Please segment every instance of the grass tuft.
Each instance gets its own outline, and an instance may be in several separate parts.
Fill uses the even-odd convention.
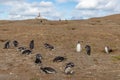
[[[40,80],[36,77],[32,78],[29,80]]]
[[[114,59],[119,60],[120,60],[120,56],[112,56]]]

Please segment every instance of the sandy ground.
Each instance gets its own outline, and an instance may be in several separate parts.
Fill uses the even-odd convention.
[[[43,21],[43,23],[40,23],[40,20],[35,20],[13,21],[0,21],[0,80],[120,80],[120,15],[112,15],[114,16],[109,16],[101,18],[95,18],[87,20],[67,21]],[[35,47],[31,55],[23,55],[19,52],[12,45],[10,49],[3,49],[5,41],[8,41],[6,40],[14,41],[12,40],[16,40],[19,42],[19,46],[24,46],[28,47],[31,40],[35,40]],[[49,66],[55,69],[58,72],[55,74],[46,74],[40,70],[40,66],[34,63],[35,57],[35,55],[38,53],[42,54],[43,58],[42,62],[43,66]],[[74,62],[75,66],[73,69],[76,72],[72,75],[68,75],[64,74],[64,68],[66,63],[68,63],[69,62]],[[67,60],[59,63],[53,63],[52,59],[56,57],[57,56],[63,56],[67,58]],[[83,41],[83,43],[81,43],[82,47],[82,52],[78,53],[75,51],[76,45],[78,41]],[[51,51],[49,50],[44,48],[44,43],[47,43],[46,42],[51,44],[54,45],[55,49]],[[86,53],[84,47],[88,44],[91,46],[92,50],[91,54],[89,57]],[[110,54],[105,54],[103,50],[106,45],[113,49],[113,52]]]

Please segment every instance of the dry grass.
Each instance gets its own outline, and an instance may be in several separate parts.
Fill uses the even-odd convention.
[[[120,60],[120,56],[114,56],[112,57],[116,60]]]
[[[92,19],[87,20],[67,21],[46,21],[46,20],[42,23],[41,24],[39,20],[35,20],[13,21],[0,21],[0,74],[0,80],[76,80],[119,80],[120,78],[120,64],[119,66],[120,61],[113,61],[113,57],[111,56],[119,56],[120,48],[120,22],[119,15],[114,16],[110,16],[102,18]],[[10,48],[12,49],[3,49],[4,44],[6,40],[12,40],[10,41],[17,40],[20,44],[20,46],[24,46],[28,47],[29,43],[32,39],[35,41],[35,49],[33,50],[33,54],[29,55],[26,56],[21,54],[13,47]],[[39,70],[39,66],[34,64],[35,54],[38,54],[36,53],[41,53],[43,57],[43,66],[49,66],[54,68],[57,70],[57,74],[52,74],[48,75]],[[75,69],[74,67],[75,74],[73,75],[66,75],[63,73],[64,67],[67,62],[71,62],[71,61],[75,63]],[[68,59],[66,61],[59,63],[53,63],[52,61],[55,56],[60,56],[64,56]],[[78,41],[83,41],[83,43],[81,43],[83,49],[81,53],[76,53],[75,49],[77,42]],[[45,49],[43,44],[46,42],[49,43],[55,46],[55,50],[51,51]],[[91,45],[92,49],[92,51],[91,56],[86,55],[84,47],[87,44]],[[109,46],[115,51],[110,54],[106,54],[102,51],[107,44]],[[114,57],[118,59],[120,58],[118,57]]]

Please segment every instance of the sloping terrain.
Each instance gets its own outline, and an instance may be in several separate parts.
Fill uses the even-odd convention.
[[[114,15],[101,18],[94,18],[86,20],[81,20],[71,21],[67,20],[63,21],[55,21],[43,20],[41,23],[41,20],[34,20],[12,21],[0,21],[0,80],[120,80],[120,15],[118,14],[119,15]],[[10,49],[3,49],[4,45],[4,43],[9,40],[11,41],[16,40],[19,42],[19,46],[24,46],[29,47],[29,44],[31,40],[35,40],[35,47],[31,55],[24,55],[17,51],[12,45]],[[49,66],[54,68],[57,72],[56,74],[46,74],[40,70],[40,65],[36,65],[34,62],[35,58],[35,54],[39,53],[43,56],[42,65],[43,66]],[[64,74],[64,70],[65,64],[68,62],[74,62],[75,66],[74,69],[73,67],[75,73],[72,75],[68,75]],[[67,60],[59,63],[53,63],[52,59],[56,57],[57,56],[63,56],[67,58]],[[82,47],[82,52],[78,53],[74,50],[76,50],[76,45],[78,41],[84,41],[81,43]],[[89,57],[86,53],[84,46],[88,44],[91,46],[92,50],[91,54]],[[51,51],[47,49],[45,49],[44,44],[44,43],[48,43],[54,46],[56,48],[55,49]],[[113,50],[112,54],[108,54],[104,53],[104,48],[106,46],[110,46]]]

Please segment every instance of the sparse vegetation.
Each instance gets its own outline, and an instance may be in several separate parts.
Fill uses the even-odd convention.
[[[120,45],[120,27],[117,25],[119,24],[109,25],[113,23],[112,22],[108,22],[105,17],[100,19],[100,23],[99,25],[97,22],[99,19],[85,20],[67,21],[69,22],[63,21],[48,21],[50,20],[45,21],[45,23],[40,25],[38,20],[28,20],[14,21],[10,23],[8,21],[2,22],[0,20],[0,25],[3,24],[0,27],[0,80],[95,80],[93,79],[100,80],[117,80],[116,76],[120,77],[119,76],[120,66],[120,56],[118,56],[120,53],[119,47]],[[33,53],[29,55],[23,55],[15,49],[11,43],[11,49],[3,49],[5,41],[7,40],[11,40],[9,41],[17,40],[20,44],[20,46],[23,46],[28,47],[30,41],[33,40],[35,41],[35,48],[33,49]],[[75,64],[74,71],[74,75],[67,75],[63,73],[63,72],[65,68],[65,64],[69,62],[73,62]],[[54,68],[57,72],[56,74],[46,74],[40,70],[40,66],[46,67],[46,66]],[[53,63],[52,61],[55,57],[56,56],[64,56],[68,59],[67,60],[60,63]],[[35,59],[35,55],[37,54],[40,53],[43,57],[42,61],[42,65],[38,65],[34,63]],[[83,41],[83,43],[81,43],[82,49],[83,50],[79,53],[76,52],[76,45],[77,41]],[[104,48],[106,45],[110,46],[114,51],[107,55],[104,51],[103,53]],[[87,45],[88,43],[91,47],[91,55],[88,57],[85,51],[85,45]],[[44,43],[48,43],[54,46],[55,48],[56,49],[50,51],[44,47]],[[120,22],[113,17],[111,18],[107,17],[108,20],[111,20],[115,22]],[[120,15],[116,17],[119,18]],[[112,61],[113,59],[117,61]],[[93,23],[93,25],[90,24]]]
[[[39,78],[35,77],[33,78],[29,79],[31,80],[41,80]]]
[[[111,56],[116,60],[120,60],[120,56]]]

